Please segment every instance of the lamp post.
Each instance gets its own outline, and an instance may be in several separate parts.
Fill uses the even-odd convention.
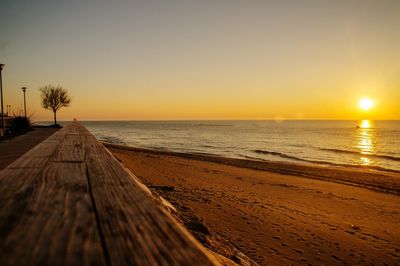
[[[3,110],[3,100],[2,83],[2,71],[5,65],[4,64],[0,64],[0,86],[1,102],[1,124],[2,134],[4,134],[5,132],[4,113]]]
[[[26,114],[26,98],[25,93],[27,89],[26,87],[22,87],[22,89],[24,96],[24,111],[25,119],[27,117]]]

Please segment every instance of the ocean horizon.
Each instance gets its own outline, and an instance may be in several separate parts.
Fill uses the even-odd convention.
[[[280,161],[304,164],[321,164],[370,168],[391,171],[400,171],[400,120],[281,120],[158,120],[145,121],[140,120],[117,120],[113,121],[80,121],[99,141],[126,146],[153,149],[161,149],[179,152],[207,154],[233,158],[238,158],[255,160]],[[47,122],[37,122],[43,124]]]

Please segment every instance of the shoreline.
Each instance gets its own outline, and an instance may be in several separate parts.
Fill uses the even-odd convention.
[[[393,173],[382,173],[378,171],[361,171],[329,167],[313,167],[283,163],[252,161],[194,154],[189,154],[104,144],[123,165],[134,173],[153,193],[167,200],[176,210],[173,214],[205,247],[236,262],[245,262],[254,261],[261,265],[341,265],[392,264],[399,260],[400,243],[398,237],[400,230],[398,226],[400,198],[396,189],[388,189],[392,184],[398,186],[400,176]],[[382,182],[381,186],[373,187],[377,184]]]
[[[400,195],[400,172],[388,169],[382,170],[368,167],[339,165],[321,164],[315,163],[311,164],[298,164],[289,162],[231,158],[211,154],[201,153],[191,153],[181,152],[159,149],[151,149],[127,146],[104,142],[100,142],[105,146],[125,150],[139,152],[149,152],[162,155],[170,155],[185,158],[204,161],[257,170],[309,178],[366,188],[375,191]]]

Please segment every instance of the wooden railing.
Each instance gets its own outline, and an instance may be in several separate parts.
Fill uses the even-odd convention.
[[[72,122],[35,147],[5,169],[0,174],[0,265],[217,265],[216,261],[199,243],[156,202],[144,185],[130,172],[123,167],[102,144],[97,141],[92,134],[78,122]]]

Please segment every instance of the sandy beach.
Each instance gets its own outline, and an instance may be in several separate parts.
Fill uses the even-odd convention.
[[[203,155],[187,154],[122,147],[113,145],[105,145],[109,150],[156,194],[166,198],[178,211],[174,214],[208,248],[227,257],[231,257],[240,251],[260,265],[397,265],[400,260],[400,228],[398,224],[400,220],[400,173],[364,169],[322,166],[304,166],[285,163],[260,162]]]

